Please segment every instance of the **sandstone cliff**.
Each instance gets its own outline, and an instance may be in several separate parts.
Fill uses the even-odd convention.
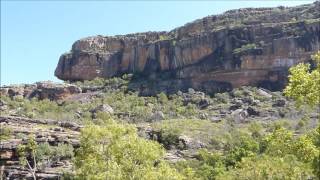
[[[115,76],[120,76],[126,73],[132,73],[139,76],[139,81],[132,83],[131,88],[138,89],[145,94],[151,94],[155,92],[164,91],[169,93],[179,90],[186,90],[190,87],[208,92],[224,91],[244,85],[261,86],[271,89],[281,89],[286,81],[287,71],[289,67],[300,62],[310,61],[310,55],[320,49],[320,1],[311,4],[294,7],[256,8],[250,8],[227,11],[223,14],[210,16],[192,22],[168,32],[151,32],[114,36],[97,36],[80,39],[73,44],[70,52],[63,54],[60,58],[55,74],[59,79],[72,81],[81,80],[89,80],[99,77],[107,78]]]

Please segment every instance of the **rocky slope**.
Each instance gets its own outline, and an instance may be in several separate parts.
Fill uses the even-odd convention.
[[[64,122],[55,120],[41,119],[33,119],[21,117],[9,116],[4,116],[0,115],[1,135],[3,135],[4,128],[11,130],[10,135],[5,139],[1,139],[0,146],[0,152],[1,178],[14,179],[33,179],[30,171],[19,164],[18,146],[26,143],[29,135],[35,135],[35,140],[38,144],[43,143],[48,143],[52,146],[56,146],[61,143],[65,144],[69,144],[76,148],[79,147],[79,133],[81,126],[71,122]],[[42,168],[39,167],[36,174],[38,179],[57,179],[61,176],[63,172],[71,172],[72,165],[70,159],[63,159],[58,161],[50,162],[50,165],[47,165]]]
[[[35,85],[26,85],[1,88],[2,91],[16,92],[23,87],[35,87],[32,91],[39,92],[45,84],[53,89],[51,96],[23,96],[19,93],[9,93],[1,95],[0,110],[1,108],[0,125],[0,176],[9,179],[32,179],[30,171],[19,163],[17,149],[21,144],[25,144],[30,135],[34,136],[38,145],[48,143],[52,149],[62,144],[71,146],[73,151],[79,147],[79,141],[80,131],[86,121],[98,123],[99,116],[103,115],[104,118],[110,117],[120,122],[134,123],[140,136],[160,143],[167,149],[165,159],[173,163],[183,160],[196,160],[199,149],[204,148],[211,150],[221,151],[225,145],[231,129],[247,130],[252,126],[259,124],[261,134],[266,133],[275,126],[281,125],[292,130],[298,135],[316,127],[319,123],[319,108],[313,109],[304,108],[298,109],[294,106],[294,102],[283,96],[281,92],[272,92],[261,88],[243,87],[224,93],[218,93],[213,96],[191,89],[184,93],[180,91],[168,97],[164,94],[153,97],[138,96],[136,92],[129,92],[121,87],[125,86],[123,81],[112,79],[117,83],[100,86],[92,86],[85,89],[86,85],[44,83],[40,88]],[[44,161],[36,172],[38,179],[60,179],[63,173],[73,173],[72,158],[64,158],[58,159],[53,158],[50,162]],[[77,93],[71,94],[67,93],[61,96],[61,91],[56,90],[62,87],[71,87],[82,90]],[[66,153],[62,151],[56,155],[62,156]],[[53,98],[49,101],[50,97],[62,97],[57,99]]]
[[[288,67],[300,62],[308,61],[310,57],[320,46],[319,1],[312,4],[289,8],[282,7],[274,8],[244,9],[228,11],[221,15],[209,16],[168,32],[150,32],[111,37],[98,36],[82,39],[74,43],[71,52],[62,55],[55,73],[60,79],[74,81],[70,84],[47,82],[0,87],[0,99],[0,179],[33,179],[29,168],[19,162],[18,147],[27,144],[32,136],[38,145],[38,165],[36,175],[38,179],[62,179],[66,174],[74,172],[74,156],[80,146],[81,129],[88,121],[98,125],[103,120],[112,119],[120,123],[133,124],[137,129],[139,136],[159,142],[166,150],[165,159],[173,164],[186,161],[191,162],[200,162],[198,150],[203,148],[212,152],[225,152],[235,142],[240,143],[237,132],[255,136],[263,136],[279,126],[293,131],[295,137],[305,134],[319,125],[319,107],[312,108],[308,107],[297,108],[293,102],[278,91],[270,91],[264,88],[250,87],[242,85],[263,86],[272,90],[281,88],[285,84]],[[210,92],[230,90],[229,92],[210,94]],[[154,94],[157,96],[139,96]],[[80,82],[76,80],[93,80]]]
[[[81,93],[82,89],[74,85],[68,84],[64,84],[54,83],[50,81],[42,81],[44,82],[39,82],[32,84],[25,84],[19,85],[5,86],[1,87],[0,91],[0,95],[2,96],[6,96],[24,98],[35,98],[42,99],[57,100],[62,99],[70,95],[75,94]]]
[[[300,62],[310,61],[310,55],[320,49],[320,1],[311,4],[294,7],[256,8],[248,8],[228,11],[220,15],[209,16],[192,22],[168,32],[151,32],[114,36],[97,36],[80,39],[73,44],[70,52],[63,54],[60,58],[55,74],[59,79],[72,81],[81,80],[89,80],[99,77],[107,78],[128,73],[139,75],[139,82],[132,85],[132,89],[138,89],[145,94],[151,94],[162,91],[170,93],[180,90],[186,91],[190,87],[208,92],[224,91],[245,85],[260,86],[271,89],[281,89],[286,82],[287,68]]]

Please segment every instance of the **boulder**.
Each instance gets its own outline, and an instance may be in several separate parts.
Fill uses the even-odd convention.
[[[0,110],[2,110],[2,111],[7,109],[8,107],[7,108],[7,103],[1,99],[0,100]]]
[[[94,113],[94,114],[98,112],[102,112],[106,113],[113,114],[114,112],[113,108],[109,105],[107,104],[104,104],[100,105],[90,111],[90,112]]]
[[[232,102],[233,103],[229,108],[229,110],[233,111],[237,109],[240,109],[241,108],[243,103],[242,100],[238,99],[233,99]]]
[[[200,113],[199,116],[200,119],[207,119],[208,118],[208,114],[206,113]]]
[[[200,141],[198,140],[194,140],[194,139],[189,137],[185,135],[181,135],[180,137],[179,135],[178,141],[179,139],[179,144],[181,149],[197,149],[204,148],[206,145]]]
[[[267,92],[266,91],[262,89],[258,89],[257,92],[258,95],[261,96],[265,97],[266,98],[271,99],[272,97],[272,95]]]
[[[207,108],[210,104],[210,100],[206,99],[201,99],[199,103],[198,102],[198,106],[200,109],[204,109]]]
[[[251,107],[251,106],[247,108],[248,115],[251,116],[259,116],[260,114],[260,113],[255,107]]]
[[[284,99],[277,99],[273,105],[271,106],[276,107],[284,107],[286,104],[286,100]]]
[[[37,97],[40,99],[45,99],[56,100],[63,99],[73,94],[77,94],[82,92],[81,88],[74,85],[68,84],[63,84],[55,83],[49,81],[45,81],[41,82],[36,82],[37,88],[30,97]]]
[[[222,121],[221,117],[213,116],[212,116],[209,118],[211,122],[217,123]]]
[[[164,159],[166,160],[173,163],[177,162],[184,159],[183,158],[179,153],[176,152],[178,151],[169,151],[165,154]]]
[[[238,109],[234,111],[231,113],[231,117],[232,116],[234,121],[237,123],[241,123],[245,122],[245,121],[249,115],[247,111],[247,110],[242,109]]]
[[[188,88],[188,93],[190,94],[194,94],[195,92],[196,91],[192,88]]]
[[[160,121],[165,119],[165,116],[163,112],[161,111],[157,111],[153,113],[150,119],[152,122],[155,121]]]

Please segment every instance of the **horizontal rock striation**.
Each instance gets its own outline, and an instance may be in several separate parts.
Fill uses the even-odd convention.
[[[12,98],[14,97],[27,98],[31,99],[32,98],[37,98],[41,100],[45,99],[54,100],[59,100],[64,99],[71,95],[80,93],[82,92],[81,88],[71,84],[61,83],[54,83],[50,81],[41,81],[43,82],[39,82],[32,84],[27,84],[8,86],[4,86],[0,87],[0,95],[3,96],[8,96]]]
[[[168,32],[151,32],[114,36],[97,36],[80,39],[74,43],[70,52],[63,54],[60,58],[55,74],[59,79],[75,81],[80,80],[89,80],[99,77],[108,78],[129,73],[137,74],[146,79],[147,83],[140,82],[131,86],[148,94],[158,91],[174,92],[178,90],[186,90],[190,87],[208,92],[224,91],[245,85],[260,86],[271,89],[281,89],[286,82],[287,71],[289,67],[300,62],[306,62],[310,60],[310,55],[320,49],[320,1],[311,4],[294,7],[256,8],[250,8],[227,11],[223,14],[205,17]]]
[[[0,123],[1,131],[5,129],[9,129],[12,131],[10,136],[5,139],[1,139],[0,144],[0,152],[1,178],[6,179],[32,179],[32,176],[29,170],[23,167],[19,162],[19,158],[18,149],[19,145],[26,144],[29,135],[34,135],[36,143],[47,143],[51,146],[56,146],[62,143],[71,145],[77,149],[80,145],[79,137],[80,135],[80,130],[83,126],[75,123],[63,121],[59,121],[47,119],[31,119],[23,117],[7,116],[0,116]],[[52,162],[51,167],[42,168],[38,168],[36,173],[37,179],[61,179],[63,172],[72,172],[72,164],[70,159],[64,159],[56,162]]]

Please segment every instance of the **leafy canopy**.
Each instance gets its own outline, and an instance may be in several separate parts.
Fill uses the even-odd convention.
[[[284,91],[286,95],[287,96],[295,99],[296,100],[298,105],[306,104],[312,106],[319,105],[320,103],[320,51],[319,51],[311,58],[314,60],[316,67],[313,71],[312,69],[311,71],[310,64],[303,64],[301,63],[294,67],[290,68],[289,83],[285,90]]]
[[[75,160],[77,179],[108,179],[119,180],[126,179],[130,180],[141,179],[158,179],[169,180],[182,179],[183,177],[166,163],[163,158],[165,152],[161,145],[155,142],[138,137],[135,126],[116,123],[112,120],[108,120],[100,125],[96,125],[91,123],[82,129],[80,140],[81,146],[77,152]]]

